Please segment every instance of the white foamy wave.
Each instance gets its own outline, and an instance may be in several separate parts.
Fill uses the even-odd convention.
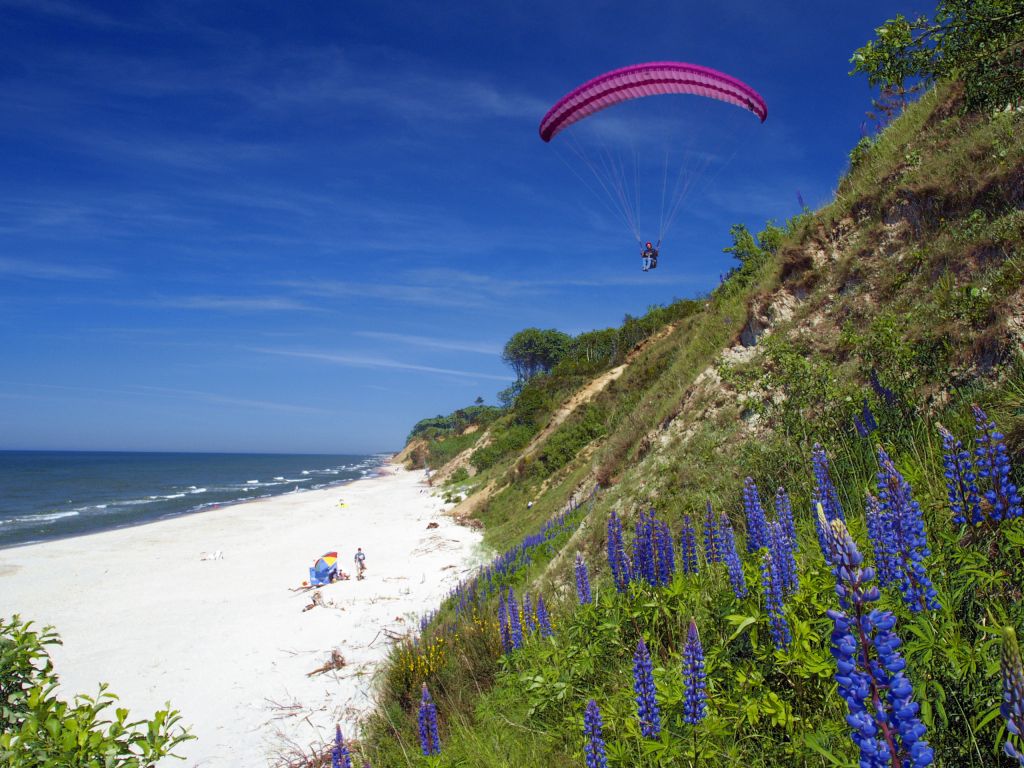
[[[275,476],[273,479],[277,481],[282,481],[286,479],[282,476]]]
[[[192,486],[189,492],[195,494],[205,493],[209,490],[205,487],[199,488]]]
[[[181,498],[185,497],[186,493],[179,493],[175,494],[166,495],[160,498],[167,499],[172,499]]]
[[[41,515],[37,515],[14,518],[13,522],[27,523],[48,522],[53,522],[57,520],[69,517],[78,516],[79,511],[71,511]]]
[[[247,479],[246,484],[250,485],[254,485],[259,484],[260,480],[248,480]]]

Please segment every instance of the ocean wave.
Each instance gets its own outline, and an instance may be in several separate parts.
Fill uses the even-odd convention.
[[[80,515],[78,511],[73,510],[69,511],[48,514],[27,516],[13,518],[12,522],[24,523],[51,522],[61,519]]]

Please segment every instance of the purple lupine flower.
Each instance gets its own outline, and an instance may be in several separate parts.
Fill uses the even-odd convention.
[[[919,706],[912,698],[913,690],[904,673],[905,663],[898,649],[902,641],[894,634],[895,618],[891,612],[871,609],[869,605],[880,597],[879,589],[870,583],[874,576],[873,568],[862,566],[863,558],[841,520],[830,522],[833,572],[836,577],[836,591],[848,611],[828,610],[835,626],[831,638],[831,649],[837,664],[836,682],[849,710],[847,721],[853,730],[851,735],[860,752],[862,766],[886,766],[893,764],[923,768],[932,764],[933,751],[922,738],[927,730],[918,717]]]
[[[736,599],[744,599],[748,593],[742,566],[736,547],[734,534],[726,513],[721,513],[719,530],[720,530],[723,544],[724,558],[728,573],[730,583]]]
[[[930,555],[920,505],[913,499],[911,487],[898,471],[883,448],[878,447],[878,456],[881,470],[878,474],[879,505],[884,517],[888,519],[892,527],[900,573],[900,589],[905,603],[911,611],[917,612],[926,609],[934,610],[940,608],[935,591],[925,569],[923,559]]]
[[[866,398],[864,398],[862,405],[861,416],[862,422],[869,433],[876,431],[878,427],[877,421],[870,407]]]
[[[586,764],[587,768],[608,768],[602,731],[603,726],[599,709],[595,700],[591,698],[586,707],[584,717],[584,731],[585,743],[584,747]]]
[[[626,557],[621,520],[613,509],[609,518],[607,528],[607,547],[609,564],[617,591],[621,593],[625,592],[631,579],[630,568]]]
[[[947,496],[953,516],[953,524],[966,524],[969,511],[971,523],[975,525],[981,523],[983,519],[980,504],[980,497],[970,453],[964,449],[962,442],[954,437],[950,431],[940,425],[939,430],[943,440],[943,461],[947,492]]]
[[[499,593],[498,614],[499,629],[501,637],[503,649],[505,653],[510,653],[513,648],[512,643],[510,625],[507,607],[505,603],[504,595]]]
[[[845,522],[845,514],[835,486],[831,476],[828,457],[823,447],[816,443],[812,450],[812,462],[815,479],[815,489],[812,499],[812,505],[820,503],[824,509],[827,520],[839,519]]]
[[[988,481],[988,489],[983,494],[990,508],[989,513],[991,519],[996,521],[1020,517],[1024,510],[1017,486],[1011,480],[1011,469],[1003,435],[998,431],[994,422],[989,420],[984,411],[976,404],[972,408],[976,423],[976,443],[978,447],[975,451],[978,477]]]
[[[1019,738],[1024,734],[1024,667],[1014,628],[1005,626],[1001,658],[1001,672],[1003,692],[1003,701],[1000,707],[1000,711],[1005,720],[1008,732]],[[1013,745],[1008,739],[1004,744],[1004,750],[1007,755],[1016,759],[1020,766],[1024,766],[1024,753]]]
[[[680,548],[681,566],[683,573],[690,574],[696,574],[698,571],[698,560],[696,538],[696,534],[691,516],[686,514],[683,519],[683,523],[680,541]]]
[[[652,586],[658,586],[655,562],[654,539],[654,517],[652,509],[651,513],[641,513],[635,527],[635,534],[633,542],[631,573],[634,579],[641,578]]]
[[[771,556],[773,564],[773,573],[777,576],[782,595],[787,596],[795,593],[799,587],[798,571],[792,541],[787,534],[781,522],[771,522],[769,526],[768,533],[769,537],[768,550]]]
[[[742,495],[747,527],[747,539],[746,546],[748,552],[753,552],[767,545],[767,524],[765,514],[760,499],[757,487],[752,478],[747,477],[744,482],[744,486]]]
[[[706,687],[704,666],[704,654],[695,621],[691,618],[688,634],[688,638],[683,651],[683,677],[684,687],[683,716],[684,721],[692,725],[696,725],[706,716]]]
[[[348,750],[341,732],[340,725],[336,725],[335,741],[331,754],[331,764],[332,768],[352,768],[351,756]]]
[[[418,717],[420,741],[423,754],[427,756],[440,754],[441,749],[438,728],[437,711],[425,682],[422,686],[422,694]]]
[[[897,398],[894,391],[883,385],[880,380],[876,369],[872,368],[869,374],[869,380],[872,387],[878,397],[883,400],[886,406],[891,408],[896,404]]]
[[[653,676],[653,665],[648,649],[643,639],[640,639],[634,657],[634,688],[638,710],[641,732],[645,738],[657,738],[661,731],[660,712],[656,699],[656,693]]]
[[[776,559],[769,550],[762,553],[761,569],[766,611],[769,618],[770,633],[774,644],[777,649],[787,649],[792,639],[790,628],[784,613],[782,579]]]
[[[853,415],[853,422],[856,432],[860,437],[865,438],[869,436],[870,432],[861,420],[860,415]]]
[[[707,564],[722,562],[724,558],[724,553],[717,515],[714,513],[710,499],[706,502],[706,512],[704,522],[704,536],[705,556]]]
[[[530,594],[526,592],[523,597],[522,606],[522,612],[526,631],[530,633],[535,632],[537,628],[532,606]]]
[[[550,617],[548,613],[547,608],[542,595],[538,595],[537,602],[537,620],[540,633],[543,638],[547,638],[553,636],[553,630],[550,621]]]
[[[795,553],[798,549],[798,544],[791,501],[784,487],[780,486],[777,490],[774,503],[776,512],[776,520],[782,525],[783,531],[790,543],[791,549]]]
[[[586,564],[581,555],[577,553],[575,561],[575,573],[578,602],[582,605],[589,604],[593,602],[591,591],[589,576]]]
[[[902,570],[898,543],[893,528],[892,517],[884,512],[877,497],[869,493],[866,496],[866,507],[865,512],[868,534],[872,544],[879,587],[884,588],[891,584],[900,582]]]
[[[673,540],[670,528],[665,522],[658,520],[655,524],[654,534],[657,559],[656,567],[658,583],[662,586],[668,585],[672,581],[675,571],[675,554]]]
[[[506,609],[507,613],[511,646],[513,650],[520,649],[523,644],[523,634],[519,607],[513,589],[509,586],[506,604]]]

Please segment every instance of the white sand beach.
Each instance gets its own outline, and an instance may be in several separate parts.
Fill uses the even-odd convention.
[[[136,719],[149,716],[169,699],[198,738],[178,749],[187,760],[161,763],[202,767],[263,766],[288,745],[305,747],[331,738],[336,721],[348,732],[372,704],[373,674],[389,649],[388,633],[418,630],[418,615],[435,608],[450,588],[478,563],[480,533],[455,524],[424,482],[424,473],[388,466],[388,474],[333,488],[285,495],[125,529],[0,551],[0,612],[55,626],[65,643],[52,652],[64,693],[95,693],[98,682],[107,682]],[[336,582],[319,590],[327,604],[303,612],[313,593],[288,591],[308,578],[308,568],[319,554],[336,549],[342,569],[351,574],[357,545],[366,552],[367,579]],[[339,649],[348,664],[343,669],[309,677],[308,673],[329,660],[332,649]],[[201,559],[201,553],[223,552],[220,559]]]

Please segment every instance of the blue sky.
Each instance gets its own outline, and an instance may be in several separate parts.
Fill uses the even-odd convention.
[[[798,189],[811,207],[828,201],[871,99],[864,79],[847,77],[849,55],[889,16],[928,9],[928,3],[598,2],[182,2],[103,4],[58,0],[0,0],[0,158],[0,448],[328,452],[397,450],[414,421],[493,396],[511,381],[499,351],[511,334],[527,326],[556,327],[571,333],[618,324],[626,313],[709,290],[728,267],[728,226],[741,221],[755,227],[796,214]],[[587,170],[563,145],[541,143],[536,128],[546,109],[570,88],[608,69],[649,60],[686,60],[721,69],[752,84],[766,99],[771,114],[764,124],[735,108],[686,96],[598,115],[647,153],[647,139],[677,120],[689,146],[707,143],[706,162],[664,247],[658,271],[643,275],[632,235],[583,182]],[[641,190],[660,178],[643,165]]]

